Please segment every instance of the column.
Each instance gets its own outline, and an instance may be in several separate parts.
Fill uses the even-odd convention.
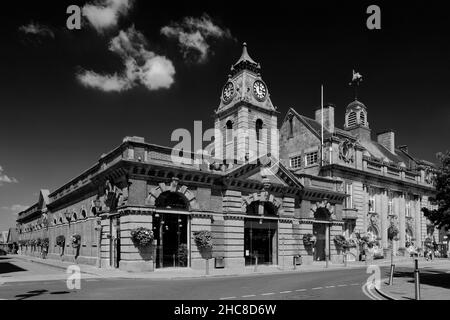
[[[399,247],[404,249],[405,245],[406,225],[405,216],[405,210],[406,206],[405,195],[404,193],[401,193],[398,200],[399,206],[398,204],[398,209],[397,213],[399,218],[399,238],[400,236],[399,243]]]
[[[420,196],[414,196],[414,209],[415,229],[415,239],[416,239],[415,243],[416,247],[422,247],[422,243],[421,238],[422,240],[421,223],[421,215],[420,200]]]
[[[383,248],[388,248],[389,243],[388,242],[388,237],[387,230],[389,226],[389,221],[387,215],[387,205],[388,207],[387,190],[382,188],[381,193],[381,208],[377,208],[377,210],[380,216],[381,224],[380,228],[381,236],[382,240],[381,240]]]

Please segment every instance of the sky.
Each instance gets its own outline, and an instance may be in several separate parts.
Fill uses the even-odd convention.
[[[324,85],[325,101],[336,104],[335,124],[343,127],[345,107],[353,100],[352,90],[348,86],[354,68],[364,76],[358,97],[368,107],[368,119],[373,134],[388,129],[395,131],[397,145],[407,145],[414,156],[436,162],[435,153],[449,149],[450,125],[449,91],[450,51],[450,30],[445,6],[436,2],[395,2],[396,6],[382,2],[345,1],[295,6],[289,2],[278,1],[269,6],[263,2],[216,2],[210,1],[158,2],[138,0],[59,1],[22,1],[5,9],[0,22],[1,49],[0,58],[0,231],[15,226],[16,213],[37,202],[39,189],[54,190],[96,163],[100,156],[117,147],[125,136],[142,136],[147,142],[174,147],[178,143],[171,140],[171,133],[178,128],[193,130],[194,121],[203,121],[203,130],[213,127],[213,116],[230,69],[240,56],[243,42],[247,43],[250,56],[262,65],[262,76],[268,87],[272,101],[280,112],[279,124],[290,107],[302,114],[314,118],[314,111],[320,104],[320,84]],[[381,8],[381,30],[368,30],[366,7],[375,3]],[[79,6],[81,14],[81,30],[68,30],[66,22],[70,15],[65,12],[72,3]]]

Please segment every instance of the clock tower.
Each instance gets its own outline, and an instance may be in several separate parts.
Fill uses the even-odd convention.
[[[219,106],[215,112],[215,128],[216,132],[215,147],[215,157],[229,161],[249,162],[266,155],[278,156],[278,141],[277,114],[276,107],[272,104],[268,88],[261,75],[261,66],[249,56],[246,43],[244,43],[241,56],[237,62],[232,65],[228,79],[223,87]]]

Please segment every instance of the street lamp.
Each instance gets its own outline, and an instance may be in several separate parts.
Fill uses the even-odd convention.
[[[95,210],[95,213],[97,217],[97,225],[95,229],[98,231],[97,238],[98,238],[97,247],[97,267],[101,269],[101,236],[102,234],[101,217],[100,215],[102,207],[99,197],[97,197],[93,202]]]

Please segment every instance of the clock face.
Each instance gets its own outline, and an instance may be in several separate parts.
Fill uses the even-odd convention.
[[[258,80],[254,82],[253,87],[253,92],[255,96],[258,100],[262,100],[266,97],[267,91],[265,84],[262,81]]]
[[[232,82],[228,82],[225,86],[223,90],[222,96],[224,101],[227,102],[229,102],[232,98],[234,94],[234,86]]]

